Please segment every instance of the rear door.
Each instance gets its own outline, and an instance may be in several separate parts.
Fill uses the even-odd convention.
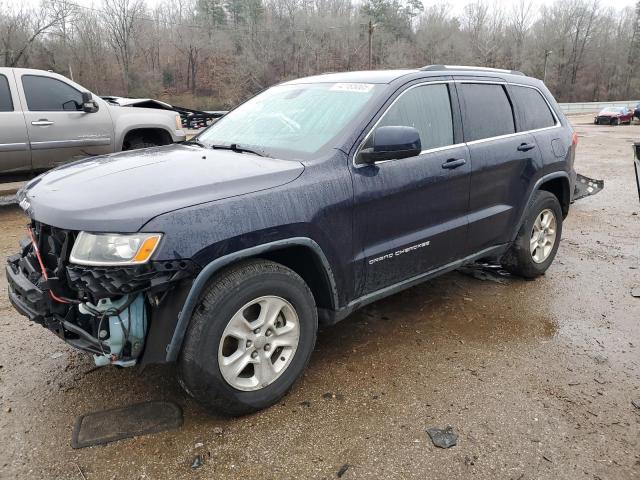
[[[552,166],[555,171],[558,165],[565,169],[572,138],[561,128],[561,123],[553,112],[547,101],[537,88],[530,86],[511,84],[508,89],[517,114],[519,131],[528,132],[534,137],[541,156],[541,160],[547,168]]]
[[[110,115],[102,100],[94,98],[101,107],[97,112],[89,113],[82,112],[82,93],[79,88],[61,79],[29,72],[16,73],[16,81],[19,86],[25,108],[25,116],[31,147],[33,169],[38,170],[51,168],[63,163],[88,156],[113,152],[114,141],[113,127]]]
[[[465,140],[470,152],[472,171],[470,191],[469,222],[469,232],[467,248],[467,255],[475,254],[491,247],[509,242],[515,225],[519,220],[523,200],[533,178],[541,168],[541,158],[533,134],[526,132],[516,132],[516,121],[505,83],[472,81],[457,82],[461,105]]]
[[[25,121],[19,100],[12,70],[7,68],[0,68],[0,132],[0,173],[10,173],[31,170],[31,159]]]
[[[462,142],[458,104],[453,85],[449,82],[434,82],[412,85],[399,94],[379,119],[367,138],[375,134],[375,130],[382,126],[410,126],[419,130],[422,146],[422,153],[416,157],[352,166],[355,199],[354,230],[362,245],[366,276],[363,293],[369,293],[427,272],[457,259],[465,245],[466,239],[470,165],[467,148]]]

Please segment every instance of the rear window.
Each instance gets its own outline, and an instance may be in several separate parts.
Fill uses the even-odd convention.
[[[6,76],[0,74],[0,112],[4,112],[13,111],[13,106],[11,94]]]
[[[463,123],[466,142],[515,133],[515,126],[511,104],[502,85],[462,83],[458,87],[464,102]]]
[[[520,129],[522,131],[533,130],[543,128],[555,126],[555,119],[547,103],[538,90],[532,88],[517,86],[511,86],[511,92],[513,101],[517,105],[522,125]]]

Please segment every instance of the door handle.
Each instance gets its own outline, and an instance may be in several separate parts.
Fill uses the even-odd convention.
[[[517,148],[518,151],[525,152],[535,148],[535,144],[529,143],[521,143]]]
[[[32,121],[31,124],[35,126],[49,126],[54,124],[54,122],[46,119],[40,119],[36,121]]]
[[[450,159],[443,163],[441,168],[446,169],[454,169],[466,164],[466,160],[464,159]]]

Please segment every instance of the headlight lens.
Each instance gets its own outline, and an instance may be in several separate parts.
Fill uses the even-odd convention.
[[[83,265],[129,265],[146,263],[151,257],[160,241],[162,235],[157,233],[117,234],[95,234],[82,231],[77,237],[71,252],[70,259],[71,263]]]
[[[180,130],[183,128],[182,123],[181,117],[180,115],[176,115],[175,118],[176,126],[176,130]]]

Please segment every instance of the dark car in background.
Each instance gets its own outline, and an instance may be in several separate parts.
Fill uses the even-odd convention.
[[[332,325],[365,305],[474,261],[498,261],[510,272],[530,279],[544,274],[556,255],[577,175],[573,168],[577,137],[546,86],[539,80],[505,70],[435,65],[420,69],[326,74],[291,81],[272,87],[237,107],[190,142],[92,158],[60,167],[29,182],[17,196],[30,221],[28,236],[6,267],[11,302],[20,313],[48,328],[74,347],[93,353],[97,365],[133,366],[157,362],[178,362],[180,382],[188,393],[215,412],[238,415],[264,408],[279,400],[301,375],[314,349],[318,324]]]
[[[610,106],[602,109],[594,119],[594,124],[599,125],[619,125],[624,123],[631,124],[634,114],[627,106]]]
[[[637,103],[634,110],[634,118],[636,118],[640,120],[640,103]]]

